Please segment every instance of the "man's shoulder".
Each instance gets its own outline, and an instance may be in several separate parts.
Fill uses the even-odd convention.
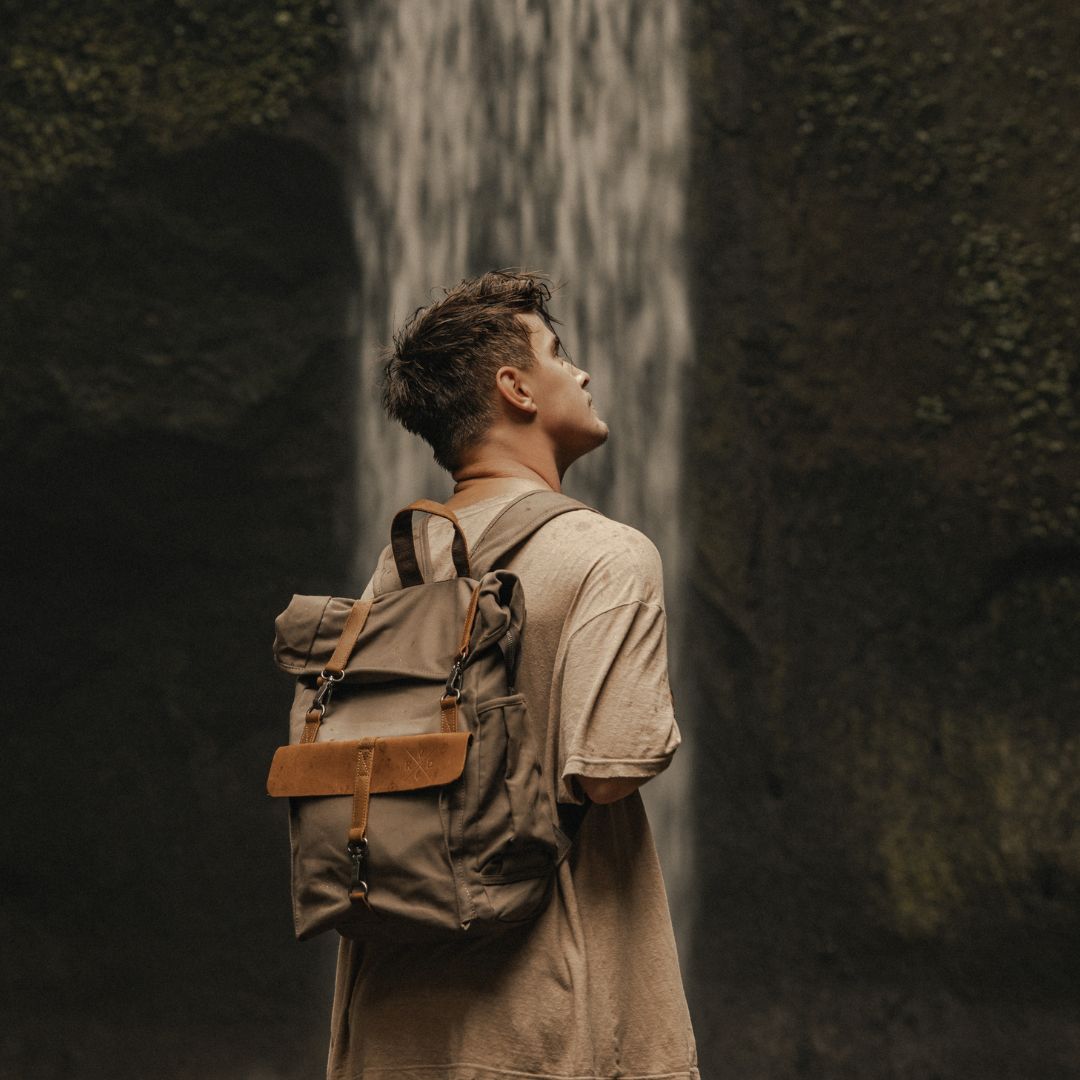
[[[597,511],[584,508],[569,511],[554,519],[541,529],[538,538],[542,536],[549,542],[565,545],[584,545],[594,554],[603,554],[610,558],[626,561],[641,560],[649,564],[660,559],[658,549],[646,534],[631,526],[608,517]]]
[[[519,557],[526,564],[544,563],[550,572],[565,580],[570,579],[604,589],[614,599],[622,594],[661,603],[663,574],[660,554],[652,541],[638,529],[588,509],[568,511],[545,524],[524,547]]]
[[[575,590],[584,585],[593,588],[601,585],[611,596],[624,593],[662,604],[663,574],[660,554],[649,537],[635,528],[582,505],[558,515],[541,526],[508,561],[507,568],[535,579],[544,585],[556,583]],[[501,507],[490,500],[458,513],[469,545],[475,544]],[[436,537],[431,551],[436,555],[436,577],[453,573],[450,561],[450,525],[442,519],[435,518],[428,521]],[[366,594],[374,587],[380,592],[391,591],[399,586],[391,548],[387,545],[380,556]]]

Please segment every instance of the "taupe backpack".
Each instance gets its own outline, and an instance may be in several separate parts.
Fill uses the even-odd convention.
[[[513,687],[525,617],[524,590],[515,574],[496,568],[549,519],[584,505],[560,494],[540,491],[514,499],[484,531],[471,556],[458,521],[448,508],[422,499],[396,514],[391,531],[392,550],[402,588],[365,600],[296,595],[275,623],[274,655],[279,668],[297,677],[289,744],[277,749],[268,778],[268,794],[289,798],[294,924],[301,940],[332,928],[353,939],[385,934],[401,940],[494,932],[527,922],[541,911],[552,890],[555,869],[571,845],[557,818],[553,787],[544,776],[524,699]],[[457,577],[425,583],[415,552],[412,523],[414,510],[447,518],[454,527],[452,554]]]

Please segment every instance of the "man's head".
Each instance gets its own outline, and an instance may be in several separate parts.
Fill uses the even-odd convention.
[[[388,415],[431,444],[437,462],[452,473],[460,466],[464,452],[484,439],[505,408],[527,423],[543,408],[545,420],[565,426],[565,413],[597,428],[592,443],[579,451],[572,445],[573,457],[603,441],[608,430],[594,415],[575,416],[577,405],[586,398],[587,374],[574,369],[565,358],[547,304],[551,297],[550,283],[543,275],[496,270],[448,289],[440,300],[416,312],[395,336],[393,348],[387,352],[382,398]],[[565,375],[569,372],[576,387],[571,390]],[[514,372],[522,375],[527,385],[514,378]],[[579,401],[573,401],[573,394],[580,389]],[[551,402],[538,408],[537,401]]]

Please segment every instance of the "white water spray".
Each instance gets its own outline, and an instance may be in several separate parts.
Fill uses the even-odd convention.
[[[355,577],[364,581],[386,539],[392,512],[414,497],[446,498],[450,485],[424,445],[384,419],[379,402],[377,355],[406,317],[438,296],[437,289],[494,268],[512,266],[543,270],[565,284],[551,304],[572,359],[590,372],[596,408],[612,427],[608,444],[570,469],[566,492],[649,534],[663,554],[671,630],[672,680],[679,698],[681,387],[691,348],[684,273],[683,236],[687,106],[680,3],[662,0],[353,0],[349,16],[354,140],[350,195],[362,283],[353,316],[361,369],[358,425],[360,526]],[[681,948],[685,954],[690,923],[691,824],[686,748],[667,774],[643,788],[664,866]]]

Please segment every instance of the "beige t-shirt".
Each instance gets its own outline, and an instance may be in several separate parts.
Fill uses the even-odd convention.
[[[415,947],[340,942],[328,1074],[332,1080],[366,1077],[390,1080],[698,1080],[696,1048],[684,994],[662,875],[641,797],[637,792],[615,803],[590,806],[569,857],[559,868],[554,899],[533,924],[503,937]],[[668,685],[661,561],[653,544],[638,531],[587,510],[568,512],[545,525],[506,565],[522,581],[527,611],[517,678],[544,754],[545,774],[556,779],[559,801],[582,801],[570,776],[652,777],[666,767],[680,741]],[[425,578],[452,576],[449,523],[427,517],[418,549]],[[475,503],[456,512],[471,545],[509,497]],[[400,584],[387,548],[373,576],[381,591]]]

